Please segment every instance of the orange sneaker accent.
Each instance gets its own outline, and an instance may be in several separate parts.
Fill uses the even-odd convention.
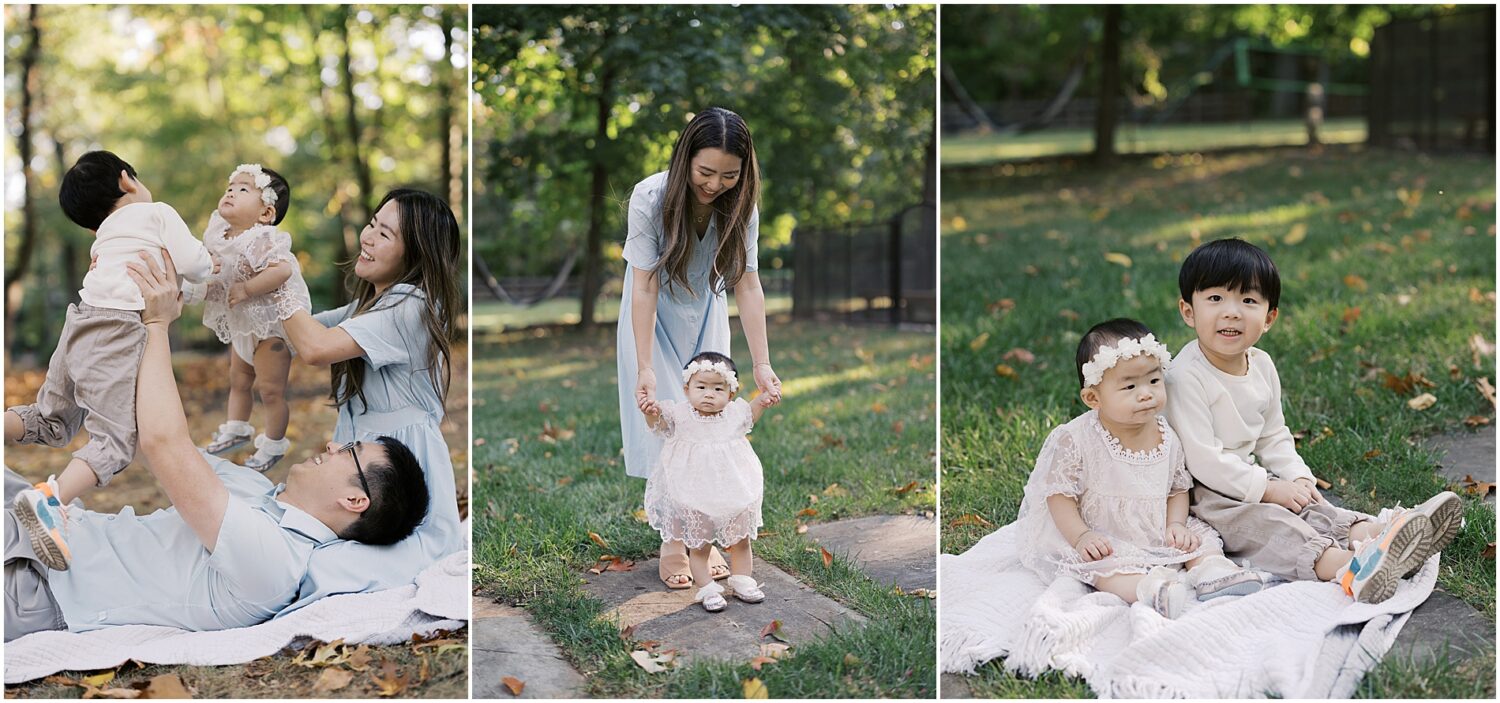
[[[1346,568],[1340,580],[1340,585],[1346,594],[1352,597],[1352,583],[1354,579],[1354,573]]]

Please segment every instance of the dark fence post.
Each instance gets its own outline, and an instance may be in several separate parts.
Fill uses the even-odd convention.
[[[902,223],[907,210],[904,209],[891,218],[888,226],[889,232],[889,248],[890,296],[891,304],[890,321],[892,325],[899,325],[902,320]]]

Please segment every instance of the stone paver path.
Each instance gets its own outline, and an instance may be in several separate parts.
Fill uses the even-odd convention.
[[[974,698],[966,677],[960,674],[948,673],[942,673],[940,680],[940,699],[970,699]]]
[[[936,549],[937,527],[936,520],[913,515],[879,515],[811,525],[805,535],[835,554],[851,561],[874,581],[898,586],[907,591],[921,588],[936,589]]]
[[[568,663],[555,643],[536,627],[522,609],[499,604],[481,595],[473,598],[472,693],[474,699],[501,699],[516,698],[502,682],[503,677],[512,676],[526,684],[519,698],[578,698],[584,695],[585,679]]]
[[[730,597],[727,609],[711,614],[692,602],[692,589],[668,590],[657,577],[657,559],[639,562],[631,572],[584,573],[586,591],[608,604],[611,610],[604,616],[616,620],[622,628],[634,625],[633,639],[659,641],[658,651],[677,650],[680,663],[703,659],[717,659],[747,662],[760,652],[760,644],[775,642],[773,638],[759,636],[763,628],[775,619],[782,622],[780,633],[792,646],[821,637],[834,628],[844,628],[864,623],[865,617],[801,584],[794,577],[757,558],[753,570],[767,598],[760,604],[747,604]]]
[[[1460,484],[1469,477],[1476,481],[1494,483],[1496,475],[1496,437],[1494,425],[1488,425],[1475,432],[1457,432],[1428,438],[1424,443],[1438,454],[1438,473],[1453,482]],[[1492,492],[1484,498],[1485,502],[1493,506],[1496,500]]]

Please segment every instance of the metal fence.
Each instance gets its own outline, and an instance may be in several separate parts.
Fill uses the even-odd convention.
[[[1495,7],[1491,5],[1479,10],[1392,22],[1377,28],[1371,48],[1369,124],[1369,140],[1373,145],[1441,150],[1495,151],[1496,78]]]
[[[908,207],[888,220],[829,227],[800,227],[793,232],[793,317],[800,319],[837,319],[863,322],[936,324],[936,206],[928,202]]]

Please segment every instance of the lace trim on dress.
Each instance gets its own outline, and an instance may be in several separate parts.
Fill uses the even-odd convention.
[[[1099,433],[1113,456],[1119,460],[1134,464],[1142,464],[1153,463],[1165,459],[1169,448],[1169,429],[1164,416],[1160,415],[1155,416],[1161,437],[1161,443],[1148,450],[1134,450],[1126,448],[1122,445],[1121,441],[1105,428],[1095,412],[1090,418],[1089,424]]]
[[[693,417],[700,420],[715,421],[720,421],[724,420],[728,410],[728,406],[723,410],[716,414],[712,415],[707,415],[700,412],[689,404],[689,409]]]

